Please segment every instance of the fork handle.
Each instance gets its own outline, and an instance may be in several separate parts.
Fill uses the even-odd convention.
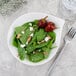
[[[66,48],[67,43],[64,44],[64,45],[58,53],[57,53],[55,58],[52,64],[49,68],[48,71],[47,76],[51,76],[51,74],[53,71],[56,65],[62,56],[63,53],[65,48]]]

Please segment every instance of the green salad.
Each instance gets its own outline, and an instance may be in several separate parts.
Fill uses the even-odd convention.
[[[49,21],[45,18],[47,18],[47,16],[44,18],[40,18],[42,19],[31,21],[23,24],[23,25],[16,27],[15,27],[13,36],[12,45],[17,48],[18,54],[18,58],[19,56],[20,60],[23,60],[27,58],[29,61],[34,62],[38,62],[43,60],[47,58],[48,58],[49,55],[51,51],[54,47],[53,45],[56,39],[56,35],[54,31],[56,28],[55,24],[53,22]]]

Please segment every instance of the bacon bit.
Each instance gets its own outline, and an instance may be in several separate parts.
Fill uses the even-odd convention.
[[[27,40],[28,44],[30,42],[32,37],[30,35]]]
[[[16,37],[18,40],[21,36],[21,34],[18,34]]]

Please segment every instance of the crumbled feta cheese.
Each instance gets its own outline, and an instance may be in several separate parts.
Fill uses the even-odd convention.
[[[27,40],[26,45],[28,45],[28,41]]]
[[[33,37],[33,33],[29,36]]]
[[[24,52],[27,53],[27,51]]]
[[[42,49],[37,50],[40,52],[41,50]]]
[[[34,54],[35,54],[34,50],[33,53]]]
[[[19,45],[23,48],[25,47],[25,44],[23,44]]]
[[[32,26],[32,23],[29,23],[30,26]]]
[[[30,27],[30,31],[33,31],[33,27]]]
[[[45,37],[45,39],[43,39],[47,42],[49,39],[49,37]]]
[[[20,33],[24,34],[26,32],[23,31]]]
[[[40,44],[40,42],[36,42],[39,44]]]

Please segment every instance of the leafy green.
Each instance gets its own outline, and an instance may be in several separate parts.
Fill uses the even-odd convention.
[[[21,26],[16,27],[15,30],[16,34],[18,34],[22,32],[20,31],[24,31],[30,26],[28,25],[30,24],[26,23]]]
[[[50,40],[47,45],[47,48],[51,48],[53,44],[53,40]]]
[[[53,44],[51,39],[45,47],[42,47],[42,49],[45,54],[44,55],[46,59],[48,57],[51,50]]]
[[[54,31],[50,32],[45,32],[43,28],[39,28],[38,25],[39,20],[33,20],[35,21],[25,23],[21,26],[16,27],[14,32],[13,37],[12,45],[16,47],[18,50],[18,54],[20,59],[23,60],[24,60],[24,59],[29,57],[29,60],[33,62],[38,62],[48,57],[52,49],[56,47],[53,47],[53,43],[55,42],[56,38],[56,33]],[[33,37],[31,37],[31,42],[30,40],[29,44],[26,45],[26,43],[29,37],[33,32]],[[47,41],[46,41],[43,39],[46,39],[44,38],[48,36],[48,35],[52,38]],[[29,29],[30,26],[33,27],[33,31],[30,31],[30,27]],[[15,37],[19,35],[18,34],[22,35],[18,38]],[[24,31],[24,33],[21,32]],[[43,42],[40,41],[44,41],[43,40],[45,41]],[[42,42],[40,43],[37,42]],[[21,46],[22,45],[24,46]]]
[[[38,45],[34,46],[37,48],[41,48],[47,45],[48,43],[49,42],[45,42],[43,43],[42,43]]]
[[[42,49],[44,53],[44,57],[47,58],[49,55],[51,49],[46,47],[42,47]]]
[[[33,25],[38,25],[38,21],[40,20],[34,20],[33,23]]]
[[[20,43],[18,41],[18,54],[20,59],[23,60],[25,59],[26,54],[25,53],[25,49],[21,47],[20,48]]]
[[[56,38],[56,34],[53,30],[52,32],[48,32],[48,34],[52,37],[53,41],[53,44],[55,42]]]
[[[37,41],[39,41],[43,40],[46,35],[46,31],[45,33],[44,29],[39,29],[39,31],[37,33]]]
[[[28,45],[26,49],[28,54],[29,54],[35,50],[35,47],[32,45],[29,46]]]
[[[33,62],[38,62],[44,59],[44,54],[40,52],[39,53],[33,54],[32,53],[29,57],[29,60]]]
[[[30,29],[28,28],[20,39],[20,41],[24,44],[25,44],[28,38],[31,33]]]
[[[16,33],[14,31],[13,37],[13,41],[12,42],[13,46],[18,47],[18,40],[16,38]]]
[[[32,43],[36,42],[37,33],[36,31],[32,39],[29,44],[31,45]]]
[[[25,23],[21,26],[26,28],[29,27],[29,23],[30,23],[32,22],[29,22]]]

